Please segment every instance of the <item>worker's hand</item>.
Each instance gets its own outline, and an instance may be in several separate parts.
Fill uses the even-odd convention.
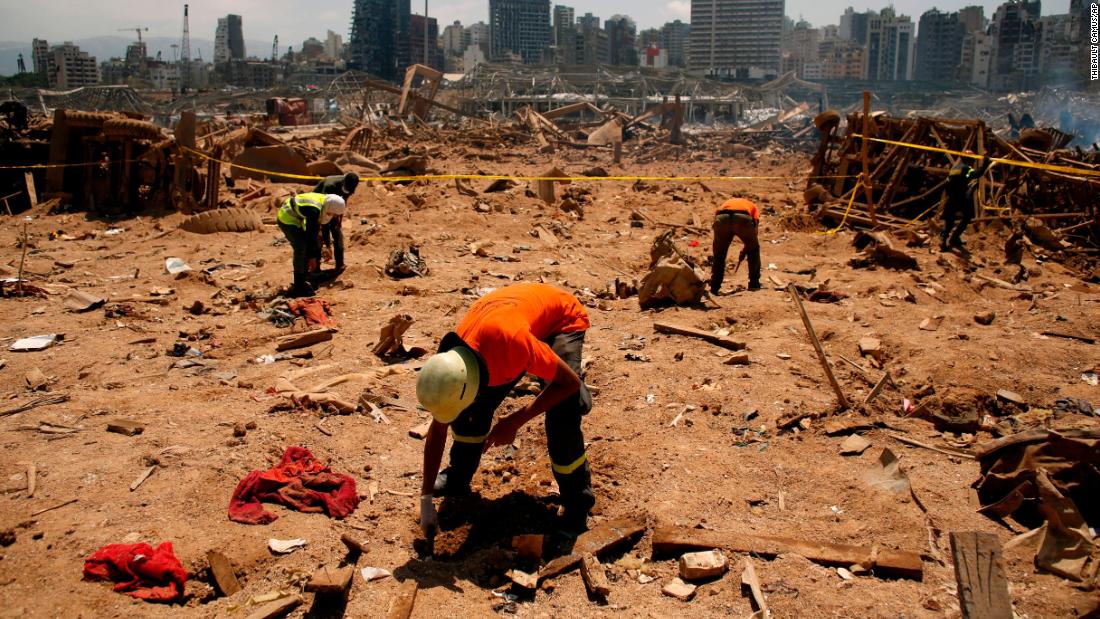
[[[420,502],[420,523],[421,529],[426,538],[430,539],[434,537],[438,524],[438,514],[433,502],[433,494],[421,495]]]
[[[307,262],[307,269],[310,273],[319,270],[319,262],[317,258],[310,258]]]
[[[504,418],[495,425],[486,439],[483,445],[483,452],[494,446],[503,446],[512,444],[516,439],[518,428],[509,418]]]

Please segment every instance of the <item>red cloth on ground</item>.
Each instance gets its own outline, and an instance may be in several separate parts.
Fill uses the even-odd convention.
[[[266,471],[253,471],[240,481],[232,496],[228,511],[230,520],[247,524],[266,524],[278,519],[276,515],[263,509],[261,501],[276,503],[304,512],[324,512],[335,518],[342,519],[354,511],[359,501],[355,480],[347,475],[333,473],[327,466],[316,460],[308,449],[291,445],[286,450],[279,464]]]
[[[332,310],[326,301],[320,298],[312,297],[313,298],[295,299],[288,301],[288,308],[293,314],[304,318],[307,325],[334,326],[335,322],[330,318],[332,315]]]
[[[174,554],[172,542],[164,542],[155,548],[143,543],[129,545],[125,544],[113,544],[102,547],[86,560],[83,569],[84,577],[89,580],[109,580],[115,583],[114,590],[124,592],[133,597],[153,602],[174,602],[182,599],[188,574]]]

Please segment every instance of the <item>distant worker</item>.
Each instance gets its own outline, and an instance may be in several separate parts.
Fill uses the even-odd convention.
[[[289,292],[292,297],[311,296],[315,293],[313,287],[309,280],[310,274],[318,270],[321,254],[321,227],[333,219],[342,216],[346,208],[346,202],[338,195],[327,195],[320,193],[304,193],[287,198],[277,215],[278,225],[293,248],[293,285]]]
[[[424,447],[420,526],[428,540],[433,539],[438,519],[433,497],[466,496],[484,450],[513,443],[519,428],[545,412],[545,429],[552,472],[558,484],[563,511],[558,528],[567,535],[584,531],[590,509],[595,504],[580,418],[591,410],[591,395],[580,377],[583,341],[590,324],[586,310],[573,295],[552,286],[538,283],[523,283],[502,288],[475,302],[454,331],[443,336],[437,353],[421,368],[417,382],[418,401],[434,415]],[[496,410],[526,372],[533,375],[544,385],[542,391],[530,404],[503,418],[490,428]],[[453,437],[449,468],[439,472],[448,426]]]
[[[752,201],[742,198],[733,198],[723,203],[717,210],[713,225],[712,272],[710,290],[712,294],[718,294],[724,279],[728,250],[735,236],[744,243],[739,256],[738,266],[747,256],[748,262],[748,290],[760,290],[761,263],[758,237],[759,217],[759,209]]]
[[[312,192],[330,195],[337,195],[344,199],[346,203],[354,193],[359,182],[359,178],[357,174],[350,172],[344,175],[327,176],[319,182]],[[322,227],[322,236],[323,246],[331,249],[335,263],[336,272],[341,272],[345,269],[344,252],[344,240],[342,232],[342,215],[334,218]]]
[[[943,226],[941,237],[940,250],[944,252],[954,249],[966,251],[962,239],[962,235],[974,217],[975,208],[974,201],[974,193],[979,179],[990,166],[989,156],[983,156],[981,166],[976,170],[969,165],[969,158],[963,156],[949,171],[944,192],[944,205],[942,214]],[[973,156],[974,152],[966,149],[965,154]]]

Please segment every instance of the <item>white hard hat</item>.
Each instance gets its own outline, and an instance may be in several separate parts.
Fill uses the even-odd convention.
[[[430,411],[437,422],[447,424],[453,422],[476,398],[481,382],[481,370],[476,354],[469,347],[461,345],[432,356],[421,369],[417,381],[417,396],[420,404]]]
[[[331,217],[335,217],[343,215],[346,210],[346,203],[344,199],[338,195],[332,194],[326,195],[323,203],[323,207],[325,214]]]

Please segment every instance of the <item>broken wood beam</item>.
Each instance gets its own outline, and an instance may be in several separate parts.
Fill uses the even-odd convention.
[[[612,520],[597,526],[582,534],[575,543],[571,554],[558,557],[554,559],[541,568],[538,574],[540,580],[556,576],[573,568],[581,562],[585,554],[591,554],[596,556],[625,542],[644,532],[646,528],[643,523],[631,520]]]
[[[210,550],[206,555],[210,571],[217,589],[225,596],[229,596],[234,594],[242,589],[231,562],[225,555],[218,551]]]
[[[324,328],[280,337],[276,339],[276,350],[280,351],[311,346],[315,344],[332,340],[333,329]]]
[[[994,534],[975,532],[953,532],[949,535],[955,568],[958,595],[963,619],[1010,619],[1014,616],[1006,578],[1001,558],[1001,545]]]
[[[418,583],[414,580],[410,579],[402,583],[397,594],[392,601],[387,615],[387,619],[408,619],[411,615],[414,607],[418,589]]]
[[[256,607],[254,611],[247,615],[244,619],[274,619],[284,616],[303,602],[303,598],[298,595],[292,595],[280,598]]]
[[[698,338],[723,348],[736,351],[746,348],[747,344],[725,336],[721,336],[702,330],[673,324],[664,322],[654,322],[653,325],[655,331],[659,333],[672,334]]]
[[[582,557],[581,564],[581,573],[584,584],[590,596],[599,599],[605,599],[610,593],[610,586],[604,568],[597,558],[591,554],[586,554]]]
[[[850,405],[833,372],[828,359],[818,338],[808,315],[804,307],[799,293],[793,282],[788,285],[788,290],[800,314],[803,323],[817,354],[820,362],[832,387],[838,398],[838,402],[841,410],[848,409]]]
[[[349,554],[353,554],[357,557],[362,554],[366,554],[369,550],[367,543],[361,541],[350,534],[344,533],[340,538],[343,544],[348,548]]]
[[[906,444],[927,449],[948,455],[971,459],[976,459],[975,455],[961,451],[939,447],[897,434],[888,432],[887,435],[894,439]]]
[[[759,580],[749,557],[745,557],[744,562],[744,569],[741,576],[741,580],[743,588],[747,588],[750,592],[753,601],[754,617],[758,617],[761,619],[770,619],[771,614],[766,602]]]
[[[655,530],[652,543],[654,553],[670,555],[693,551],[719,548],[736,552],[749,553],[771,557],[786,553],[797,554],[822,565],[847,567],[858,565],[884,575],[922,580],[923,568],[920,553],[882,548],[875,546],[859,546],[843,544],[823,543],[784,537],[762,536],[702,530],[683,527],[666,527]]]

